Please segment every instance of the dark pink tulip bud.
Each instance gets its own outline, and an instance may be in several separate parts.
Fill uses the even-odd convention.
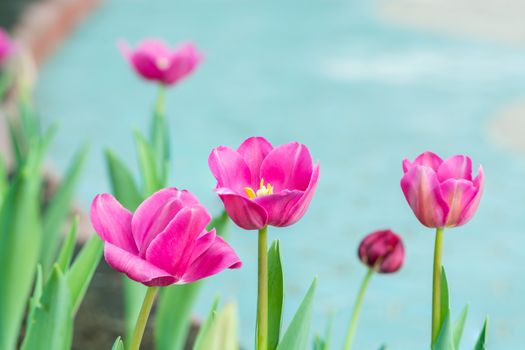
[[[358,254],[361,261],[366,265],[380,273],[393,273],[400,269],[404,261],[405,253],[403,244],[400,236],[390,230],[379,230],[367,235],[361,242],[358,249]]]

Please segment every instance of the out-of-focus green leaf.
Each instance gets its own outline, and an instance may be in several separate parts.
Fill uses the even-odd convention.
[[[57,263],[61,270],[62,271],[67,271],[71,262],[75,246],[77,234],[78,222],[79,221],[78,216],[74,218],[69,234],[66,237],[62,245],[62,247],[57,260]]]
[[[23,162],[23,158],[27,148],[26,144],[22,142],[22,137],[20,128],[15,121],[7,117],[7,123],[9,131],[9,137],[10,141],[11,149],[13,153],[16,165],[20,167]]]
[[[40,166],[41,154],[37,144],[29,154],[22,167],[10,184],[2,206],[0,210],[0,275],[2,279],[0,286],[0,349],[7,350],[14,349],[26,307],[28,298],[31,292],[37,264],[40,242],[39,204],[40,182]]]
[[[380,350],[387,350],[388,349],[387,345],[383,344],[379,349]]]
[[[159,95],[157,100],[157,104],[155,109],[151,127],[151,143],[153,151],[156,156],[157,173],[161,182],[165,183],[167,179],[167,173],[170,156],[170,152],[169,131],[164,110],[165,100],[165,87],[160,87]]]
[[[93,235],[84,245],[68,271],[66,275],[67,281],[70,289],[71,303],[73,314],[75,314],[79,307],[102,255],[103,249],[103,242],[97,235]]]
[[[333,318],[331,316],[330,318],[327,325],[324,337],[319,336],[321,335],[317,335],[314,339],[314,350],[328,350],[330,349],[332,333]]]
[[[151,146],[138,131],[134,133],[135,135],[137,149],[140,168],[144,183],[144,197],[148,196],[160,189],[162,186],[160,179],[157,173],[157,168],[155,155]]]
[[[198,333],[194,343],[193,350],[210,350],[205,346],[208,346],[208,335],[210,331],[214,321],[216,317],[218,304],[219,302],[219,298],[215,298],[210,311],[205,321],[201,326]]]
[[[21,350],[39,350],[43,349],[64,350],[70,349],[72,338],[72,324],[73,320],[71,306],[71,302],[68,285],[65,277],[56,264],[49,280],[46,284],[40,302],[40,306],[35,309],[33,318],[31,322],[21,347]]]
[[[454,343],[454,338],[450,320],[450,314],[447,314],[442,324],[438,337],[432,347],[433,350],[456,350]]]
[[[123,341],[122,340],[120,336],[119,335],[115,341],[112,347],[112,350],[125,350]]]
[[[488,319],[489,318],[485,319],[482,329],[476,343],[474,347],[474,350],[486,350],[487,326],[488,328]]]
[[[284,282],[279,245],[279,241],[275,239],[270,248],[268,254],[268,348],[272,350],[276,349],[279,342],[281,327],[283,303],[284,303]]]
[[[31,324],[33,321],[36,309],[41,306],[40,302],[43,291],[43,274],[41,265],[37,265],[37,272],[35,281],[33,294],[29,302],[28,314],[26,320],[26,329],[29,329]]]
[[[461,340],[464,328],[464,327],[468,312],[468,305],[465,305],[462,312],[458,318],[455,322],[453,327],[453,331],[454,345],[456,349],[459,349],[459,347]]]
[[[135,210],[141,202],[143,198],[139,191],[131,173],[121,160],[111,151],[107,149],[106,154],[106,161],[111,183],[112,192],[122,205],[131,211]]]
[[[6,93],[11,85],[13,75],[9,70],[5,70],[2,72],[0,72],[0,105],[4,100],[4,98]]]
[[[124,311],[125,335],[125,345],[129,347],[129,341],[131,341],[136,321],[138,317],[141,307],[143,301],[147,291],[147,287],[139,283],[128,278],[127,276],[123,275],[122,279],[124,291]]]
[[[279,350],[303,350],[307,348],[309,337],[309,332],[312,314],[313,302],[317,282],[317,278],[315,278],[305,296],[303,300],[284,335],[277,348]]]
[[[223,307],[216,315],[206,333],[202,337],[200,347],[200,349],[213,350],[239,350],[238,335],[238,317],[236,303],[230,302]]]
[[[72,162],[65,176],[62,180],[61,184],[51,199],[48,207],[43,217],[43,239],[41,248],[40,259],[42,265],[44,269],[44,275],[50,269],[52,264],[56,257],[56,253],[59,245],[61,229],[67,216],[71,213],[71,203],[75,187],[81,172],[82,166],[87,155],[88,147],[84,146],[74,157]]]
[[[173,285],[162,289],[159,300],[155,323],[155,338],[157,350],[182,350],[185,344],[191,323],[191,311],[201,286],[200,282],[183,285]]]
[[[3,199],[7,191],[8,187],[8,173],[7,166],[3,158],[0,155],[0,208],[1,208],[3,201]]]

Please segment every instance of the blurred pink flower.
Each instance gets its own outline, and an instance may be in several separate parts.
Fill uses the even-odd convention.
[[[205,227],[210,221],[210,216],[206,210],[190,192],[167,188],[155,193],[144,201],[133,214],[126,209],[110,194],[97,195],[93,201],[91,209],[91,221],[95,230],[105,243],[104,252],[105,258],[109,265],[136,281],[148,286],[164,286],[172,284],[186,284],[218,273],[227,268],[241,268],[241,262],[235,252],[221,237],[217,236],[214,229],[208,232]]]
[[[401,187],[409,205],[420,222],[427,227],[436,228],[461,226],[469,221],[476,211],[480,202],[484,186],[484,177],[483,168],[479,166],[477,178],[472,179],[472,163],[470,158],[464,155],[456,155],[444,161],[434,153],[426,152],[417,157],[412,163],[406,158],[403,162],[404,175],[401,180]]]
[[[391,230],[381,230],[368,234],[361,242],[358,249],[358,255],[361,261],[366,265],[380,273],[392,273],[398,271],[403,264],[405,256],[404,246],[400,237]]]
[[[13,51],[14,49],[14,45],[12,41],[10,39],[7,33],[1,28],[0,29],[0,65],[4,63],[9,56]]]
[[[217,181],[216,192],[224,203],[226,211],[232,220],[239,226],[248,230],[261,229],[267,225],[282,227],[294,224],[305,214],[315,192],[319,178],[320,164],[313,165],[311,156],[306,146],[296,142],[285,144],[274,148],[267,140],[261,137],[253,137],[244,141],[237,150],[222,145],[212,150],[208,161],[210,169]]]
[[[174,49],[170,49],[163,41],[156,39],[149,39],[141,42],[135,50],[130,49],[129,45],[124,42],[119,42],[119,47],[122,53],[139,75],[145,79],[155,81],[167,86],[175,84],[193,72],[197,66],[202,60],[203,57],[192,42],[183,43]]]

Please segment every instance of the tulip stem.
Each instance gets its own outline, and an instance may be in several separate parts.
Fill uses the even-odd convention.
[[[159,88],[156,102],[155,109],[156,114],[160,116],[164,116],[165,112],[166,89],[165,87],[161,85]]]
[[[444,228],[437,228],[436,232],[434,254],[433,277],[432,307],[432,320],[431,347],[436,340],[439,334],[441,322],[440,316],[441,300],[441,285],[442,255],[444,232]]]
[[[350,323],[349,326],[348,331],[345,342],[344,350],[350,350],[356,330],[360,311],[361,307],[367,287],[372,276],[375,270],[371,266],[368,270],[362,282],[358,293],[355,302]]]
[[[142,306],[136,322],[134,331],[132,337],[129,350],[139,350],[143,335],[149,316],[154,300],[158,291],[158,287],[149,287],[146,292]]]
[[[268,268],[267,245],[267,226],[259,230],[258,249],[258,293],[257,306],[256,349],[259,350],[267,350],[268,346],[267,344],[268,330]]]

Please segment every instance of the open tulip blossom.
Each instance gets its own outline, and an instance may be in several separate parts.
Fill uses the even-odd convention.
[[[244,141],[237,150],[224,146],[216,147],[211,153],[208,161],[210,169],[217,181],[216,192],[224,203],[226,211],[232,220],[240,227],[249,230],[262,229],[268,225],[282,227],[294,224],[305,214],[315,192],[319,178],[320,164],[313,164],[311,156],[307,147],[297,142],[293,142],[274,147],[265,139],[261,137],[251,137]]]
[[[13,51],[14,49],[14,45],[10,39],[7,33],[1,28],[0,29],[0,65],[2,65],[7,59]]]
[[[442,268],[441,260],[443,245],[443,235],[445,227],[454,227],[464,225],[473,217],[479,205],[484,190],[484,173],[481,164],[478,169],[478,175],[473,179],[472,172],[472,161],[467,155],[456,155],[444,160],[432,152],[424,152],[411,162],[406,158],[402,163],[404,175],[401,180],[401,187],[407,201],[415,215],[422,224],[431,228],[436,228],[434,255],[431,339],[432,344],[437,340],[443,320],[440,315]]]
[[[167,188],[155,193],[144,201],[133,214],[126,209],[110,194],[96,195],[91,208],[91,221],[95,230],[105,243],[104,253],[106,261],[115,269],[126,274],[129,278],[148,286],[164,286],[172,284],[186,284],[216,274],[227,268],[239,268],[242,264],[236,253],[221,237],[217,236],[214,229],[209,232],[205,229],[211,218],[207,211],[190,192]]]
[[[202,55],[197,49],[194,44],[190,42],[184,43],[174,49],[169,48],[164,42],[158,39],[148,39],[141,42],[134,51],[125,43],[120,43],[119,45],[122,53],[139,75],[146,80],[155,81],[165,86],[174,85],[194,71],[202,59]]]

